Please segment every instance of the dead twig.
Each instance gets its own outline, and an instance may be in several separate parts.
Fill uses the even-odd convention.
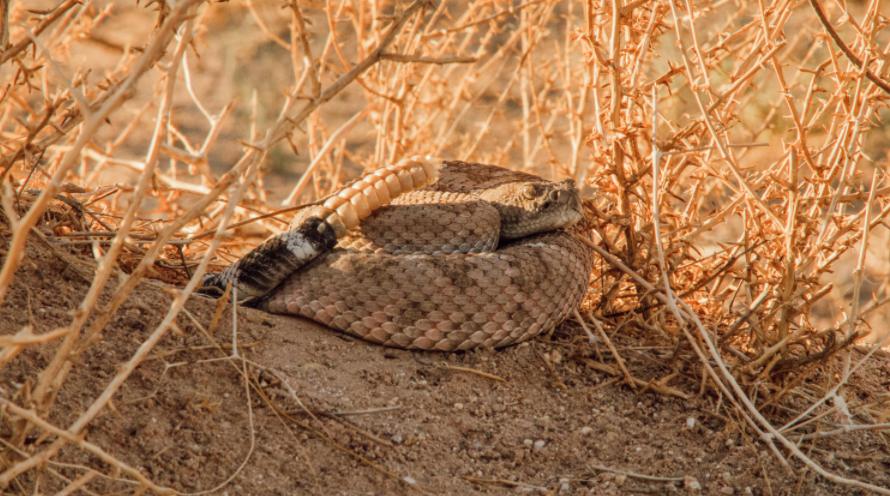
[[[818,0],[808,0],[823,27],[829,35],[849,60],[858,68],[863,69],[864,62],[851,50],[836,31],[827,17]],[[865,66],[864,70],[866,77],[885,92],[890,94],[890,85],[879,76]]]

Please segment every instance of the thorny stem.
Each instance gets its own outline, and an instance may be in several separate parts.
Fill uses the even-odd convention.
[[[827,17],[818,0],[808,0],[819,20],[827,32],[850,61],[859,68],[864,68],[865,76],[889,95],[890,93],[890,85],[879,76],[866,67],[863,61],[849,48],[833,27]]]

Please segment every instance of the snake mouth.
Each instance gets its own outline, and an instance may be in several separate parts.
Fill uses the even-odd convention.
[[[542,212],[527,218],[521,221],[506,223],[502,226],[501,237],[508,239],[515,239],[570,227],[576,224],[582,220],[583,216],[579,208],[561,208],[561,209]]]

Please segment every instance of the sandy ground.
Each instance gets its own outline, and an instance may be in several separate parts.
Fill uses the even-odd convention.
[[[566,326],[548,337],[501,351],[443,354],[393,350],[353,340],[305,321],[239,308],[237,320],[240,349],[249,359],[248,375],[255,386],[247,398],[241,360],[230,360],[231,318],[208,331],[217,302],[199,297],[115,396],[113,403],[88,429],[87,439],[139,469],[156,483],[187,492],[212,489],[232,477],[231,482],[213,494],[494,494],[517,493],[548,494],[862,494],[830,484],[807,471],[787,472],[770,451],[738,430],[737,419],[712,394],[699,395],[696,383],[683,388],[689,400],[630,388],[619,379],[590,368],[593,357],[580,332]],[[159,323],[172,300],[171,287],[152,281],[143,284],[122,308],[96,344],[79,357],[49,419],[55,424],[66,427],[93,401],[115,373]],[[90,261],[63,256],[34,238],[0,315],[0,334],[12,334],[29,323],[40,333],[67,323],[89,284]],[[802,446],[829,469],[890,487],[890,448],[881,433],[858,432]],[[114,471],[77,447],[67,447],[50,467],[60,475],[26,473],[6,489],[13,494],[53,493],[91,467],[109,475]],[[643,335],[629,334],[612,336],[637,378],[659,377],[669,370],[670,351]],[[0,371],[0,393],[23,404],[35,382],[35,373],[50,361],[53,346],[25,352]],[[882,354],[855,378],[849,391],[881,401],[890,383],[890,357]],[[98,494],[134,490],[133,485],[102,476],[92,480],[88,488]],[[17,448],[34,453],[54,439],[32,435]],[[6,447],[0,465],[22,459]],[[812,381],[828,381],[827,373],[813,376]]]

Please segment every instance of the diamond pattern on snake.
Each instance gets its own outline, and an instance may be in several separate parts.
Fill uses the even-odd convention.
[[[287,232],[270,238],[224,271],[207,277],[201,292],[218,295],[231,282],[242,302],[272,313],[302,316],[334,329],[379,344],[401,348],[444,351],[507,347],[551,330],[577,308],[587,288],[592,266],[592,255],[584,243],[566,229],[581,220],[581,204],[573,181],[552,182],[527,174],[491,165],[415,158],[368,174],[327,198],[298,212]]]

